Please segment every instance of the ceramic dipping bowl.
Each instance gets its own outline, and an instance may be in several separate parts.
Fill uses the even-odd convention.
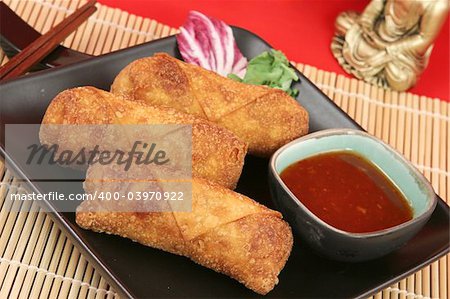
[[[272,197],[277,207],[291,225],[296,233],[315,250],[322,255],[334,260],[353,262],[364,261],[377,258],[387,254],[399,248],[415,235],[427,222],[436,206],[437,198],[430,184],[420,172],[408,161],[391,147],[375,137],[362,131],[347,129],[332,129],[313,133],[295,140],[280,148],[271,158],[269,168],[269,181]],[[336,228],[323,221],[310,211],[289,189],[280,177],[280,173],[291,164],[306,158],[323,153],[342,150],[351,150],[369,160],[383,172],[403,194],[413,211],[413,216],[411,220],[390,228],[368,233],[357,233],[347,232]]]

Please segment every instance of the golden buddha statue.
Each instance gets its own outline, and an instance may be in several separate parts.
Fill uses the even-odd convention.
[[[433,46],[434,41],[446,19],[449,8],[449,0],[372,0],[362,13],[350,12],[341,13],[336,20],[336,33],[331,46],[333,54],[344,69],[357,77],[371,83],[401,91],[405,90],[413,86],[427,65]]]

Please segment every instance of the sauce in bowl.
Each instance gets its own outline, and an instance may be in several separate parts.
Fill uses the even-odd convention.
[[[413,211],[401,192],[386,175],[381,172],[375,165],[363,157],[351,151],[336,151],[317,155],[295,162],[282,171],[281,178],[286,185],[299,200],[315,215],[332,226],[341,230],[354,233],[362,233],[373,232],[395,226],[408,221],[413,218]]]

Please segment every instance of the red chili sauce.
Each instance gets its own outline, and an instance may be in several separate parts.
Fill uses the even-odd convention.
[[[361,156],[350,151],[335,151],[310,157],[288,166],[281,174],[281,179],[299,200],[313,213],[327,223],[341,230],[356,233],[372,232],[392,227],[412,219],[413,212],[403,195],[393,183],[372,163]]]

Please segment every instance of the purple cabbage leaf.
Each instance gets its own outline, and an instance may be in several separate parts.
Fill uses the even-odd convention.
[[[215,72],[223,76],[227,76],[230,74],[234,74],[240,77],[244,77],[248,62],[237,46],[231,27],[223,21],[208,17],[201,13],[196,11],[191,11],[185,23],[180,29],[181,32],[176,36],[179,50],[185,62],[197,65],[204,68]]]

